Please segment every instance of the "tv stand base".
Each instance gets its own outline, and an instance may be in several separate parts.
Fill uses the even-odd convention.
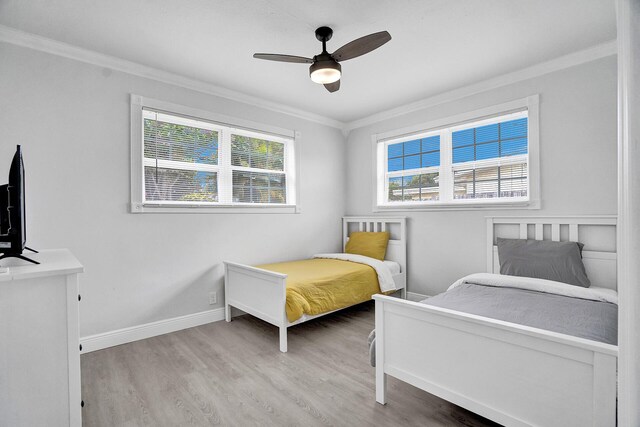
[[[1,255],[0,256],[0,260],[7,258],[15,258],[22,259],[22,260],[30,262],[34,264],[40,264],[40,263],[27,257],[20,254],[3,254]]]

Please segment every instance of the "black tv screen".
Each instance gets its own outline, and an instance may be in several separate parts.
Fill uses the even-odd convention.
[[[18,145],[10,167],[9,173],[8,184],[0,187],[0,253],[7,255],[21,254],[25,248],[26,242],[25,197],[25,179],[23,159],[20,145]]]
[[[0,185],[0,236],[8,233],[10,225],[9,217],[9,213],[7,209],[9,205],[9,201],[8,184]]]

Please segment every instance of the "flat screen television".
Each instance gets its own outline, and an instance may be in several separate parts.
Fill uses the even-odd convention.
[[[24,165],[22,155],[21,146],[18,145],[10,167],[9,173],[8,184],[0,186],[0,254],[0,259],[12,257],[22,259],[37,264],[38,262],[21,255],[26,248],[26,243],[25,176]]]

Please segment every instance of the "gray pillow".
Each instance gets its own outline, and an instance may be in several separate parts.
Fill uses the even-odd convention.
[[[520,239],[509,239],[497,238],[498,251],[501,274],[544,279],[556,281],[587,288],[592,284],[586,274],[585,268],[581,256],[582,244],[574,242],[561,242]]]

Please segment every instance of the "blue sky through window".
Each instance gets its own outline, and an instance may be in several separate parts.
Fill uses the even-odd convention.
[[[481,160],[525,154],[528,152],[527,129],[527,117],[463,130],[452,132],[453,163],[458,163],[476,160]]]
[[[388,157],[387,171],[391,172],[394,171],[415,169],[436,166],[440,166],[440,136],[437,135],[424,138],[388,145],[387,157]]]
[[[529,126],[538,127],[535,116],[529,123],[527,110],[502,112],[495,108],[491,113],[472,118],[471,114],[450,119],[450,123],[439,128],[427,125],[422,130],[414,129],[410,135],[405,130],[384,134],[388,139],[378,139],[376,149],[378,163],[383,170],[378,170],[377,198],[380,205],[396,206],[406,202],[420,204],[453,204],[468,201],[470,206],[486,202],[511,203],[529,201]],[[537,145],[537,138],[532,142]]]

